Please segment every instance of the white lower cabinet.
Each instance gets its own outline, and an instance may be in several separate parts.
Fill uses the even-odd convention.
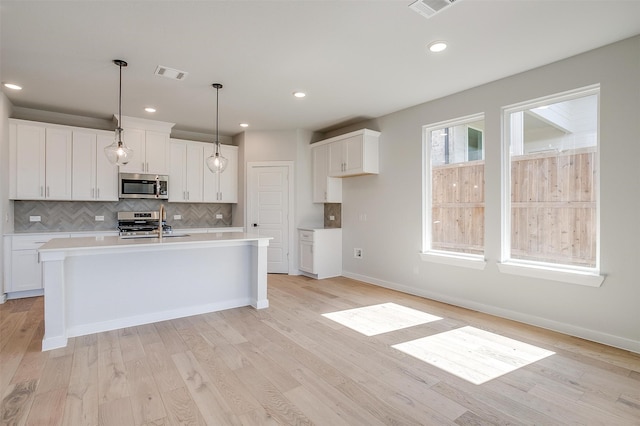
[[[321,279],[338,276],[342,275],[342,231],[340,228],[324,229],[315,229],[299,228],[298,232],[299,242],[299,269],[305,275],[317,279]]]
[[[5,293],[7,293],[9,299],[34,296],[43,294],[42,275],[42,267],[39,262],[37,249],[45,243],[54,238],[68,238],[69,234],[40,234],[20,236],[18,235],[5,236],[4,246],[5,252]]]

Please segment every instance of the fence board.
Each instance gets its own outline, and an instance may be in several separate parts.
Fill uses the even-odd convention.
[[[511,164],[511,221],[512,231],[511,242],[512,258],[585,266],[595,266],[596,254],[596,184],[595,148],[584,148],[570,151],[531,154],[514,157]],[[432,249],[482,254],[484,250],[484,160],[432,167]]]

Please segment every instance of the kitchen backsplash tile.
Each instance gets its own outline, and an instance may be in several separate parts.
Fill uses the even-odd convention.
[[[43,201],[14,201],[14,232],[85,231],[104,231],[117,230],[117,211],[158,211],[160,204],[165,204],[167,215],[167,223],[175,228],[202,228],[231,226],[232,220],[232,204],[176,203],[170,203],[157,200],[123,200],[116,202]],[[40,222],[30,222],[30,216],[40,216]],[[95,216],[103,216],[105,221],[96,221]],[[174,215],[180,215],[182,220],[173,220]],[[216,215],[222,214],[222,219],[216,219]]]
[[[341,203],[324,203],[324,228],[341,228]],[[331,219],[333,216],[333,220]]]

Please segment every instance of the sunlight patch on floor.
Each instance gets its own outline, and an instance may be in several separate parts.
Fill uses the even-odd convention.
[[[392,346],[392,347],[468,381],[478,385],[554,354],[553,352],[522,342],[469,326],[456,329]]]
[[[439,320],[443,318],[410,308],[392,303],[386,303],[375,305],[331,313],[321,314],[325,317],[363,334],[367,336],[372,336]]]

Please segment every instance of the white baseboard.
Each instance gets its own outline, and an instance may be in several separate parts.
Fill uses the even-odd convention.
[[[539,327],[611,346],[640,354],[640,342],[630,339],[560,322],[546,318],[535,316],[472,301],[444,295],[399,284],[359,274],[343,271],[343,276],[360,281],[379,286],[453,305],[462,307]]]
[[[72,326],[67,329],[67,337],[76,337],[101,332],[114,330],[173,319],[185,317],[251,305],[251,301],[247,298],[227,301],[223,303],[214,303],[172,310],[139,315],[112,320]],[[260,305],[265,305],[265,301],[260,301]],[[265,307],[268,307],[268,300]],[[262,306],[258,308],[262,310]]]
[[[7,296],[6,293],[4,293],[0,295],[0,304],[4,304],[7,300]]]

